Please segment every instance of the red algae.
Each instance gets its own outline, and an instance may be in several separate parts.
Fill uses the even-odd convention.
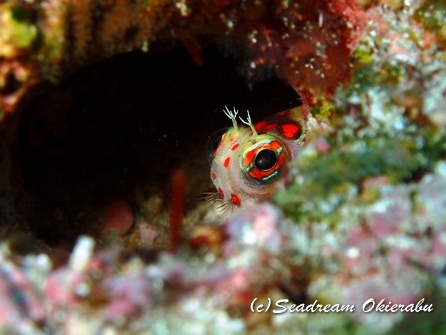
[[[170,246],[171,250],[175,250],[179,243],[181,237],[181,233],[182,225],[184,214],[185,196],[186,188],[186,174],[184,170],[180,168],[173,173],[172,178],[172,184],[171,186],[172,190],[170,208]]]
[[[269,68],[273,68],[281,76],[297,91],[304,95],[309,103],[316,102],[311,98],[316,95],[329,98],[340,84],[348,82],[351,71],[351,55],[357,45],[367,19],[367,13],[354,1],[347,1],[343,0],[331,1],[317,0],[319,1],[282,1],[275,9],[274,20],[250,25],[247,33],[248,45],[252,58],[252,62],[248,71],[251,77],[255,78],[257,74]]]

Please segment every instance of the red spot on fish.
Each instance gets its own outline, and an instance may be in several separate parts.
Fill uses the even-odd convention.
[[[224,164],[223,164],[226,169],[229,165],[230,161],[230,157],[227,157],[224,162]]]
[[[231,194],[231,201],[234,205],[239,206],[241,205],[241,200],[239,196],[235,194]]]
[[[256,132],[257,131],[259,132],[262,131],[263,129],[267,124],[267,122],[265,121],[261,121],[259,122],[255,125]]]
[[[217,174],[214,172],[211,173],[211,177],[214,181],[217,177]]]
[[[271,123],[267,125],[264,128],[265,132],[266,131],[272,130],[277,128],[277,124],[275,123]]]
[[[218,194],[220,198],[224,198],[224,193],[222,189],[220,187],[218,190]]]
[[[235,151],[239,146],[239,144],[237,143],[233,145],[231,149],[233,151]]]
[[[281,131],[284,137],[288,139],[296,139],[300,136],[300,132],[301,128],[297,125],[295,124],[289,123],[281,126]]]

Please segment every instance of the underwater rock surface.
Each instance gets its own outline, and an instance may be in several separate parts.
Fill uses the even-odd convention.
[[[1,2],[0,20],[12,28],[0,34],[0,70],[1,106],[5,117],[2,123],[2,165],[0,209],[3,239],[0,250],[0,333],[11,334],[220,334],[304,333],[391,334],[444,333],[446,247],[446,110],[446,56],[445,51],[446,9],[442,1],[318,1],[216,2],[154,1],[130,4],[119,0],[107,6],[101,1],[24,3]],[[205,161],[191,145],[188,155],[174,154],[175,163],[135,165],[149,169],[154,178],[134,181],[148,186],[120,188],[119,178],[109,180],[121,191],[110,197],[100,195],[106,188],[90,186],[94,196],[86,201],[81,221],[99,223],[91,229],[63,225],[68,212],[48,203],[60,230],[73,229],[69,237],[45,240],[44,228],[29,222],[26,213],[39,213],[20,197],[47,197],[45,189],[58,190],[37,178],[27,184],[16,171],[18,151],[31,162],[46,129],[48,120],[94,133],[108,117],[102,114],[86,122],[63,122],[32,103],[31,88],[53,76],[56,68],[68,72],[105,57],[139,47],[146,40],[162,39],[173,33],[187,50],[194,64],[206,64],[202,35],[214,35],[212,42],[241,61],[237,67],[252,85],[263,76],[278,76],[303,98],[317,119],[331,126],[312,140],[290,166],[289,184],[269,201],[224,218],[196,201],[193,190],[211,188]],[[120,124],[133,134],[140,123],[148,130],[141,137],[161,138],[156,129],[164,120],[119,113],[109,114],[111,129]],[[174,128],[183,136],[203,135],[216,118],[210,118],[204,125]],[[84,97],[59,87],[54,96],[64,102]],[[186,189],[168,175],[177,168],[188,173]],[[91,8],[102,9],[96,24],[104,28],[93,36]],[[44,157],[65,157],[58,146],[48,145]],[[99,179],[108,168],[92,164],[89,171]],[[286,99],[298,104],[295,94],[273,101],[276,107]],[[17,142],[16,132],[26,124],[24,142]],[[49,7],[59,9],[60,16],[44,16]],[[100,209],[92,221],[88,221],[90,206]],[[55,180],[62,180],[64,170],[53,169]],[[74,148],[81,143],[95,145],[92,134],[88,142],[71,141]],[[314,312],[308,306],[320,305],[329,312]],[[110,168],[125,171],[126,165],[109,164]],[[42,56],[44,51],[56,50],[54,58]],[[64,128],[60,132],[49,137],[64,139]],[[33,144],[23,151],[17,143]],[[186,200],[168,196],[185,193]],[[158,155],[141,157],[161,157],[167,153],[163,149]],[[69,17],[68,28],[60,23]],[[68,241],[78,235],[74,246]]]

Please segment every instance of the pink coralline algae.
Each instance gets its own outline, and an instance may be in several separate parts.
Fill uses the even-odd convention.
[[[114,217],[124,217],[124,225],[116,223],[123,235],[134,220],[138,224],[142,248],[124,249],[117,240],[98,246],[91,237],[80,236],[68,262],[57,267],[46,254],[21,256],[14,253],[13,245],[5,241],[0,246],[0,332],[10,334],[188,334],[303,333],[314,334],[337,333],[385,333],[424,317],[419,333],[444,333],[434,312],[441,311],[445,298],[446,240],[446,204],[445,119],[444,52],[433,45],[434,36],[411,18],[414,11],[404,0],[401,10],[393,12],[388,6],[368,9],[370,20],[355,53],[356,60],[353,79],[345,87],[337,86],[350,72],[349,56],[358,41],[364,14],[354,2],[340,1],[273,2],[275,20],[265,20],[265,5],[241,1],[250,11],[230,11],[232,2],[218,1],[215,5],[224,10],[221,21],[226,23],[225,31],[239,37],[249,37],[251,70],[274,68],[298,90],[307,91],[307,98],[317,91],[324,97],[337,88],[336,106],[339,110],[328,133],[319,134],[290,166],[289,185],[275,195],[274,203],[261,203],[228,217],[219,225],[192,227],[182,230],[180,215],[174,220],[171,250],[149,249],[162,231],[149,219],[139,221],[126,203],[119,203],[106,211],[104,229],[116,227]],[[253,313],[250,305],[257,297],[259,301],[286,299],[290,305],[312,303],[354,305],[353,313]],[[370,300],[407,306],[420,302],[433,307],[433,312],[407,313],[363,312],[363,305]],[[179,2],[175,8],[185,16],[191,15],[190,2]],[[177,199],[180,203],[175,213],[182,213],[184,199]]]
[[[127,275],[125,274],[111,278],[105,283],[105,289],[107,289],[110,294],[110,302],[107,308],[107,314],[110,320],[124,320],[129,317],[137,315],[137,313],[146,309],[150,308],[150,289],[151,287],[149,279],[142,273],[136,273]]]
[[[362,313],[362,306],[369,299],[373,298],[377,303],[383,299],[391,303],[408,305],[421,299],[430,297],[428,287],[432,281],[441,280],[441,273],[446,265],[446,228],[444,222],[446,195],[438,190],[446,188],[446,179],[444,173],[444,163],[438,163],[436,172],[426,175],[420,183],[408,186],[394,186],[388,185],[381,189],[381,199],[368,206],[362,207],[360,211],[345,208],[339,209],[346,214],[341,217],[342,224],[348,226],[345,236],[339,239],[336,244],[328,247],[326,262],[331,259],[338,272],[329,280],[331,284],[327,286],[327,276],[322,281],[313,283],[315,290],[320,290],[319,284],[325,286],[320,292],[323,296],[334,296],[336,301],[356,305],[356,316],[365,323],[374,323],[378,318],[383,321],[381,326],[383,331],[402,318],[405,314],[395,313],[379,315],[375,313]]]
[[[24,264],[22,268],[18,267],[9,259],[10,255],[4,244],[1,251],[0,288],[1,299],[0,297],[0,315],[2,327],[0,329],[6,329],[8,324],[13,325],[17,332],[26,334],[30,332],[36,324],[45,319],[46,315],[46,311],[42,300],[43,296],[41,286],[41,280],[49,274],[49,259],[45,256],[28,256],[23,262]]]
[[[206,260],[196,258],[195,265],[186,257],[160,251],[156,257],[148,261],[144,252],[126,256],[124,251],[112,250],[92,253],[93,240],[88,237],[80,238],[67,265],[52,270],[49,259],[45,256],[30,256],[26,263],[10,255],[6,244],[2,246],[0,271],[1,300],[7,303],[0,314],[0,329],[26,334],[25,327],[37,334],[64,329],[71,335],[78,323],[87,334],[94,334],[93,329],[119,329],[125,325],[145,331],[153,330],[165,323],[173,323],[165,327],[187,326],[205,320],[229,319],[224,309],[236,305],[246,312],[255,294],[273,290],[276,284],[288,277],[288,271],[283,271],[277,258],[285,249],[285,237],[279,228],[279,213],[270,205],[263,205],[254,212],[250,211],[227,222],[224,226],[228,239],[221,245],[222,257]],[[244,328],[238,319],[228,322],[222,330],[236,333]],[[192,321],[184,324],[186,319],[176,320],[191,313],[190,307],[195,303]],[[158,314],[168,313],[161,319],[155,319]],[[206,304],[210,309],[200,310]],[[123,257],[127,258],[126,262],[122,262]],[[71,328],[64,328],[68,323]]]
[[[115,333],[119,329],[137,329],[144,334],[160,327],[173,331],[184,328],[184,334],[199,326],[198,334],[207,334],[206,327],[214,322],[224,323],[219,332],[243,333],[251,322],[250,305],[253,299],[272,296],[278,299],[290,299],[291,282],[299,278],[308,281],[307,301],[312,302],[316,299],[325,303],[351,304],[356,307],[352,316],[365,325],[381,320],[380,330],[388,329],[404,317],[403,313],[363,313],[361,307],[369,299],[382,300],[408,305],[428,296],[424,294],[431,279],[439,279],[445,266],[446,232],[443,220],[446,202],[446,194],[440,191],[446,187],[445,163],[438,163],[434,172],[428,174],[417,184],[395,186],[369,182],[366,187],[380,189],[380,199],[365,205],[358,211],[355,204],[346,203],[339,209],[342,219],[338,228],[331,231],[321,222],[315,222],[311,228],[304,225],[297,225],[284,218],[274,206],[265,204],[250,208],[227,220],[221,228],[225,233],[219,248],[203,256],[202,251],[185,250],[180,254],[159,251],[148,257],[147,251],[126,251],[115,249],[93,253],[93,240],[87,237],[80,238],[68,264],[53,270],[47,256],[28,256],[24,260],[10,255],[6,244],[1,248],[0,281],[2,306],[0,323],[3,329],[22,334],[56,331],[69,324],[69,330],[81,325],[85,334],[92,334],[100,328]],[[298,319],[279,314],[270,316],[275,327],[295,327]],[[310,314],[305,317],[309,327],[317,330],[318,316]],[[280,287],[289,287],[282,293],[278,293]]]

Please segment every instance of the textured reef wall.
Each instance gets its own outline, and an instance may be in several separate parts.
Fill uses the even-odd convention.
[[[202,62],[199,45],[195,37],[202,36],[232,36],[235,42],[247,49],[249,75],[255,76],[256,69],[264,67],[271,68],[286,79],[293,87],[312,92],[332,93],[336,87],[349,73],[348,59],[356,43],[365,19],[364,13],[354,1],[261,1],[125,1],[46,1],[37,3],[21,1],[2,1],[0,9],[0,18],[3,28],[0,37],[0,95],[0,110],[2,114],[12,112],[21,98],[32,86],[47,80],[56,81],[68,72],[112,55],[141,48],[147,50],[153,42],[162,39],[177,39],[182,42],[196,62]]]
[[[0,36],[0,107],[3,119],[1,210],[4,238],[0,251],[0,330],[6,334],[154,334],[217,334],[306,333],[391,334],[446,333],[446,323],[442,314],[445,306],[446,198],[445,126],[446,78],[446,7],[443,1],[262,1],[154,1],[130,2],[117,0],[113,2],[98,1],[62,2],[3,2],[0,6]],[[206,64],[202,48],[203,37],[239,58],[238,68],[250,84],[263,79],[266,73],[277,76],[299,93],[318,121],[331,125],[313,139],[290,166],[290,185],[276,193],[271,201],[240,212],[217,225],[219,219],[199,204],[191,205],[185,185],[184,164],[174,175],[165,213],[161,197],[139,196],[139,203],[158,215],[137,223],[130,234],[127,227],[133,224],[135,209],[121,200],[103,206],[98,238],[80,237],[69,255],[62,252],[71,249],[40,238],[33,242],[37,251],[29,252],[10,232],[8,221],[22,216],[11,203],[26,195],[14,173],[15,131],[23,118],[31,125],[39,118],[25,119],[33,108],[25,103],[44,89],[47,81],[61,80],[75,70],[118,53],[148,47],[148,54],[156,40],[179,41],[196,64]],[[285,298],[295,312],[253,312]],[[311,304],[328,306],[329,312],[301,312]],[[376,311],[363,312],[363,303],[374,298]],[[152,222],[163,216],[167,226],[158,227]],[[390,311],[393,304],[407,309],[407,313]],[[201,166],[189,179],[202,179]],[[196,161],[196,155],[179,156],[181,160]],[[105,117],[85,128],[95,130]],[[116,234],[107,239],[100,237],[111,229]],[[63,230],[64,216],[55,211]],[[54,111],[41,117],[53,121]],[[121,124],[125,120],[113,115],[114,122]],[[346,305],[354,306],[354,310],[340,311]],[[182,218],[183,205],[189,214]]]

